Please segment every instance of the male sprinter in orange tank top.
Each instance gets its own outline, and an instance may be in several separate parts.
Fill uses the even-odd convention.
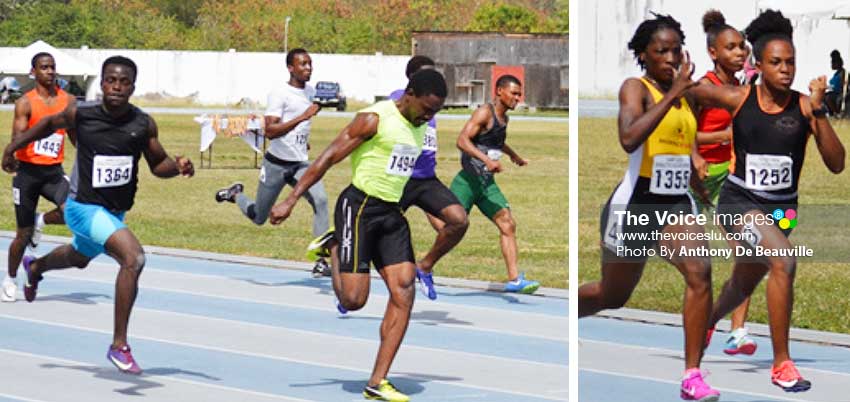
[[[69,190],[69,184],[64,175],[62,165],[64,154],[64,140],[66,131],[62,128],[50,136],[29,144],[15,153],[19,167],[12,183],[12,189],[17,225],[16,238],[11,242],[8,253],[8,273],[2,284],[0,299],[5,302],[13,302],[16,298],[17,286],[15,278],[27,244],[34,248],[38,245],[43,224],[64,224],[62,209]],[[74,98],[56,86],[56,64],[52,55],[42,52],[33,56],[31,73],[35,78],[35,88],[16,101],[12,133],[13,137],[33,126],[43,117],[63,111],[69,103],[74,102]],[[43,196],[58,207],[46,213],[36,215],[39,196]]]

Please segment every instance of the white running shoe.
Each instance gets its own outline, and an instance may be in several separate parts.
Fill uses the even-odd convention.
[[[33,233],[30,240],[29,245],[30,249],[34,251],[38,246],[42,237],[43,229],[45,225],[44,217],[44,213],[40,213],[36,216]]]
[[[14,279],[7,275],[2,283],[2,293],[0,293],[0,299],[3,302],[15,302],[16,298],[17,290],[17,286]]]

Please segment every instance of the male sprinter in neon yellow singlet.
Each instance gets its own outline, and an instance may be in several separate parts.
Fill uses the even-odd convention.
[[[398,204],[422,147],[427,122],[442,108],[447,92],[444,78],[436,70],[422,70],[412,75],[403,95],[399,100],[379,102],[361,111],[307,170],[286,199],[272,208],[270,221],[276,225],[288,218],[299,197],[323,176],[330,167],[351,155],[352,167],[352,183],[340,194],[335,209],[334,223],[336,229],[331,239],[331,253],[334,289],[340,305],[340,312],[360,309],[367,302],[370,286],[369,264],[374,263],[391,294],[381,327],[381,341],[372,374],[362,394],[368,399],[403,402],[410,399],[385,379],[407,329],[414,297],[415,263],[408,224]]]

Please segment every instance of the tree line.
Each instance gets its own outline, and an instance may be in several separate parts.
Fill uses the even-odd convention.
[[[346,0],[237,0],[0,0],[0,43],[4,46],[26,46],[39,38],[57,47],[75,48],[85,45],[95,48],[159,49],[192,50],[284,51],[286,16],[291,17],[287,38],[289,48],[302,47],[316,53],[369,54],[379,52],[386,54],[410,54],[412,31],[486,31],[524,33],[568,33],[568,0]]]

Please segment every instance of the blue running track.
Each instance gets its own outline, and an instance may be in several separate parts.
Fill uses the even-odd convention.
[[[579,402],[670,402],[681,401],[679,394],[680,381],[684,370],[683,347],[683,329],[679,326],[653,324],[610,318],[594,317],[579,320]],[[757,336],[758,349],[753,356],[728,356],[722,352],[728,333],[717,332],[714,336],[701,368],[710,372],[706,382],[721,392],[720,402],[806,401],[815,402],[829,402],[850,401],[847,391],[850,380],[850,348],[802,342],[791,342],[791,355],[803,377],[812,382],[812,390],[801,393],[787,393],[770,383],[770,369],[773,363],[770,338]]]
[[[140,279],[140,290],[130,323],[129,342],[144,374],[136,377],[119,373],[104,357],[112,338],[114,287],[117,264],[108,257],[99,257],[85,270],[50,271],[40,285],[37,301],[26,303],[20,290],[21,268],[17,303],[0,303],[0,401],[358,401],[371,371],[378,344],[379,328],[388,293],[380,280],[373,277],[370,300],[364,309],[342,318],[336,314],[329,278],[313,279],[305,270],[277,269],[249,264],[148,253],[146,268]],[[504,294],[475,289],[441,286],[438,301],[430,301],[418,294],[409,331],[390,372],[390,380],[415,401],[566,401],[568,393],[567,299],[562,298]],[[10,238],[0,237],[0,257],[5,260]],[[43,254],[59,244],[45,241],[38,249]]]

